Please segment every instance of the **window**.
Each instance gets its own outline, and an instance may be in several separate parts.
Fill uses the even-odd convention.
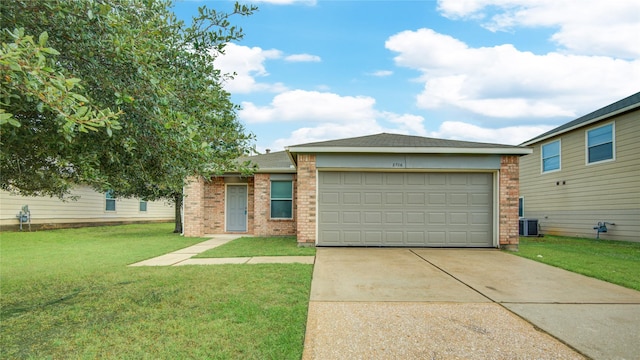
[[[612,123],[588,131],[586,132],[587,140],[587,163],[589,164],[614,159],[614,127]]]
[[[110,190],[106,192],[105,197],[105,211],[116,211],[116,200],[114,196],[114,194],[112,190]]]
[[[558,140],[553,142],[542,145],[542,172],[548,172],[558,170],[560,169],[561,162],[560,157],[560,140]]]
[[[272,219],[292,219],[292,198],[293,190],[292,181],[275,181],[271,180],[271,213],[270,215]]]
[[[146,212],[147,210],[147,201],[145,200],[140,200],[139,203],[139,211],[142,212]]]
[[[519,200],[518,215],[520,218],[524,217],[524,197],[519,197]]]

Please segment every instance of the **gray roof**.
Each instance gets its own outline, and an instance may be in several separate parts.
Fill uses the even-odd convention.
[[[258,167],[256,172],[261,173],[268,172],[295,173],[295,168],[289,156],[286,151],[281,151],[277,152],[274,152],[239,158],[238,161],[243,162],[249,160]]]
[[[612,116],[620,114],[631,110],[640,107],[640,91],[630,96],[592,112],[560,126],[533,138],[524,142],[520,145],[530,145],[549,138],[593,123],[599,121],[606,119]]]
[[[501,153],[511,153],[522,154],[529,153],[528,149],[518,146],[499,144],[462,141],[396,134],[382,133],[373,135],[303,144],[288,147],[289,152],[374,152],[379,153],[392,152],[397,153],[401,152],[416,153],[492,153],[496,154]]]

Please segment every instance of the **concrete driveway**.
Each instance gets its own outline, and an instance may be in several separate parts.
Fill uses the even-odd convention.
[[[580,359],[587,357],[598,359],[640,359],[640,292],[624,288],[495,250],[339,248],[318,248],[313,277],[303,359],[451,359]]]

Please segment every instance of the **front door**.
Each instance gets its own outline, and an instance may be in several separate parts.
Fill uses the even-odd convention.
[[[237,185],[227,185],[226,218],[226,230],[232,232],[247,232],[247,186]]]

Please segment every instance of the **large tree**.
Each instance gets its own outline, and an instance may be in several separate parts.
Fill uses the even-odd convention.
[[[223,52],[225,43],[243,38],[242,30],[230,24],[231,15],[250,15],[256,8],[238,5],[226,13],[202,7],[190,26],[178,20],[172,12],[170,2],[155,0],[14,0],[0,3],[1,40],[3,44],[0,62],[2,81],[0,124],[2,153],[0,159],[0,188],[26,195],[46,195],[63,197],[75,183],[87,183],[101,190],[112,189],[117,196],[134,196],[151,200],[163,198],[176,201],[179,211],[184,178],[221,172],[236,166],[233,160],[248,150],[252,136],[246,133],[236,115],[237,108],[221,85],[225,75],[214,67],[213,60]],[[26,55],[42,66],[41,72],[56,81],[48,83],[37,79],[38,72],[27,69]],[[42,95],[52,88],[62,92],[49,99]],[[23,54],[14,53],[27,44]],[[22,60],[20,69],[14,65]]]

